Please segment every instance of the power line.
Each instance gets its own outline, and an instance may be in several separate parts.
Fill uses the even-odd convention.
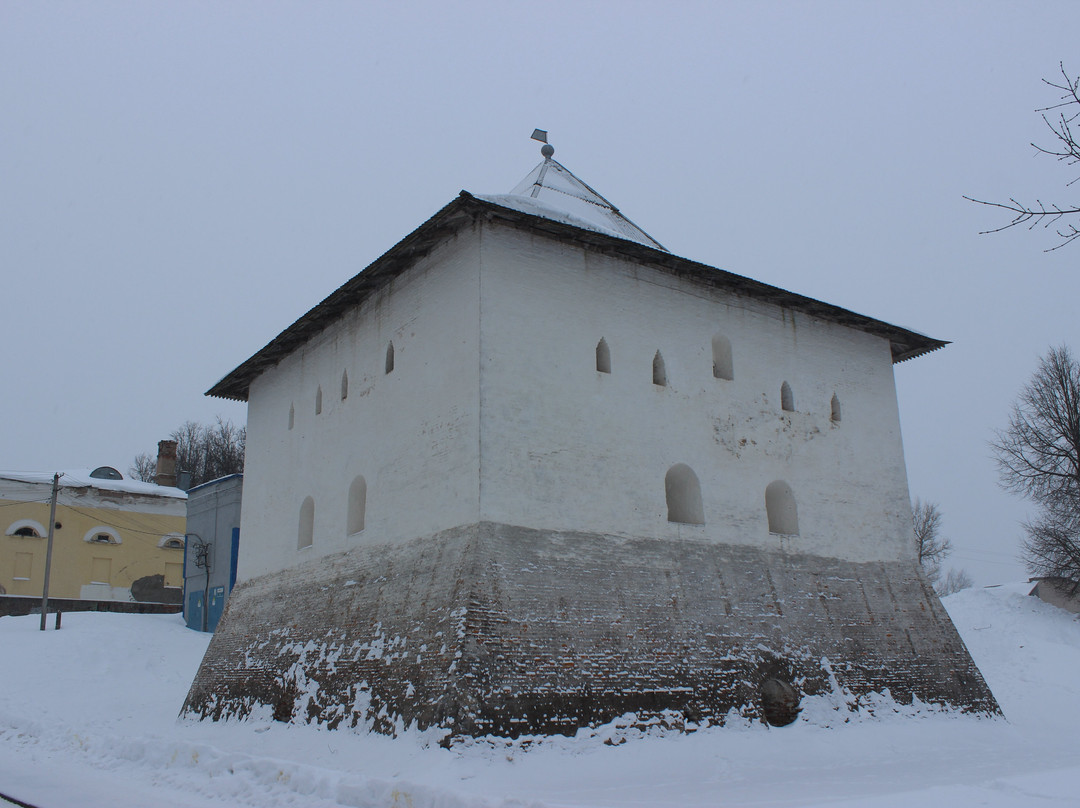
[[[986,550],[977,548],[964,548],[954,549],[953,555],[995,556],[1006,558],[1014,558],[1016,554],[1003,551]]]
[[[90,514],[83,510],[67,504],[65,507],[93,521],[96,521],[106,526],[119,528],[126,532],[135,533],[159,537],[166,535],[172,531],[164,531],[160,529],[148,530],[133,526],[131,522],[124,524],[124,520],[110,519],[101,519],[96,515]],[[152,525],[145,523],[134,523],[144,528],[152,527]],[[184,518],[186,517],[175,516],[170,518]],[[124,512],[115,512],[118,514],[124,514]]]
[[[11,501],[0,504],[0,507],[10,507],[28,504],[45,504],[49,502],[50,498],[39,500],[25,500]]]

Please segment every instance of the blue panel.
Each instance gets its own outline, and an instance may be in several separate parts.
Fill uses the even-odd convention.
[[[230,564],[230,575],[228,588],[230,592],[235,584],[237,574],[238,550],[240,531],[240,527],[233,527],[232,532]]]
[[[187,627],[198,631],[202,631],[203,607],[203,596],[202,592],[193,592],[189,594],[186,602],[185,619]]]
[[[188,587],[187,583],[188,571],[188,546],[187,535],[185,535],[183,554],[183,591],[182,595],[183,613],[185,621],[189,621],[188,608]],[[190,621],[186,623],[190,627]]]
[[[221,586],[212,588],[209,593],[208,630],[212,632],[215,631],[224,607],[226,599],[225,587]]]

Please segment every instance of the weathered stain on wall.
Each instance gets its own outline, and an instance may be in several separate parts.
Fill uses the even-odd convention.
[[[143,602],[150,602],[172,604],[181,604],[183,590],[174,586],[166,586],[165,577],[162,573],[139,578],[132,582],[130,588],[132,600]]]

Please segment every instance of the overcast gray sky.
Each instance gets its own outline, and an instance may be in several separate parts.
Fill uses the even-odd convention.
[[[1078,73],[1079,3],[723,3],[719,2],[353,3],[28,3],[0,0],[0,263],[7,320],[3,367],[8,390],[0,400],[0,468],[36,470],[109,464],[123,469],[186,419],[245,418],[244,406],[203,397],[214,382],[463,190],[505,193],[540,160],[532,128],[547,128],[559,159],[673,252],[952,341],[945,350],[895,367],[912,493],[938,502],[956,550],[951,560],[985,584],[1024,576],[1015,554],[1026,505],[999,490],[987,443],[1047,346],[1064,343],[1079,350],[1080,244],[1046,255],[1054,239],[1044,232],[976,235],[1004,219],[961,198],[1074,200],[1063,184],[1074,175],[1027,145],[1047,140],[1035,109],[1055,99],[1040,81],[1065,67]]]

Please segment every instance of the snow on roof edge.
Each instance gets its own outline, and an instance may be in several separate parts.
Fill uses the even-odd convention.
[[[314,334],[320,332],[344,310],[362,300],[388,276],[394,276],[440,244],[444,238],[477,218],[476,204],[519,226],[525,224],[545,230],[557,237],[560,228],[572,228],[580,233],[582,241],[600,244],[595,239],[613,239],[619,253],[676,273],[690,275],[740,294],[763,299],[775,305],[803,311],[811,315],[890,340],[894,364],[932,352],[950,343],[810,297],[724,270],[595,228],[558,220],[514,206],[508,206],[462,190],[459,195],[275,336],[272,340],[225,375],[206,392],[207,396],[246,402],[251,381],[276,364]]]
[[[70,469],[60,471],[61,475],[59,483],[62,488],[87,487],[118,492],[183,499],[187,499],[187,493],[179,488],[159,485],[130,479],[114,480],[90,477],[91,469]],[[9,471],[0,471],[0,480],[37,484],[51,484],[55,472]]]
[[[472,194],[476,198],[494,204],[521,212],[549,219],[613,237],[633,241],[644,244],[645,242],[630,238],[626,235],[615,230],[573,215],[568,212],[560,210],[537,199],[510,194]]]

